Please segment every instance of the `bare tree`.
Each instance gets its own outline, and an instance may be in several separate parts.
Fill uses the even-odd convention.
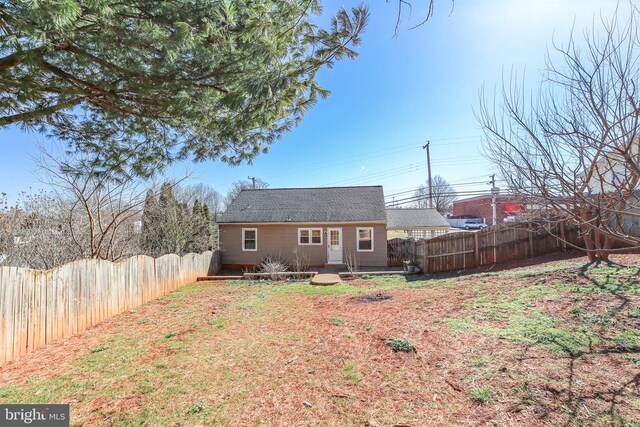
[[[141,214],[147,188],[141,180],[129,180],[123,181],[115,178],[114,174],[108,172],[97,174],[90,170],[83,169],[82,159],[62,157],[42,149],[40,158],[35,160],[45,183],[49,184],[56,199],[59,203],[57,217],[64,222],[60,227],[68,234],[79,258],[94,258],[115,261],[139,253],[139,234],[141,226]],[[75,167],[69,168],[70,163]]]
[[[617,11],[612,19],[600,18],[600,29],[594,27],[584,32],[584,40],[579,44],[572,35],[565,46],[554,42],[553,56],[548,55],[542,83],[538,94],[528,99],[523,84],[515,72],[503,82],[502,91],[490,100],[482,90],[478,118],[484,130],[486,156],[495,163],[513,193],[524,196],[530,206],[536,206],[543,218],[542,224],[549,230],[554,221],[565,219],[578,226],[590,261],[607,260],[616,241],[638,247],[640,238],[630,233],[631,218],[640,216],[637,193],[640,176],[640,151],[639,147],[640,115],[639,83],[640,79],[638,9],[632,5],[629,19],[619,20]]]
[[[62,213],[66,208],[66,202],[44,192],[39,192],[34,194],[21,193],[14,205],[9,205],[5,197],[0,207],[0,265],[13,266],[46,270],[66,263],[81,258],[81,254],[78,249],[73,243],[67,223]]]
[[[269,187],[268,183],[259,178],[255,178],[255,188],[254,183],[250,180],[238,180],[233,183],[231,188],[228,192],[225,198],[224,205],[225,208],[228,207],[241,191],[245,189],[264,189]]]
[[[442,176],[438,175],[432,178],[432,190],[433,206],[437,211],[443,215],[451,211],[453,202],[458,198],[454,189]],[[414,193],[414,197],[418,199],[414,203],[414,207],[423,208],[429,208],[429,190],[428,185],[421,185]]]
[[[211,186],[203,183],[196,184],[184,185],[176,187],[176,197],[178,201],[192,206],[197,199],[202,204],[207,206],[213,220],[217,220],[218,216],[222,212],[224,205],[224,198],[220,193]]]

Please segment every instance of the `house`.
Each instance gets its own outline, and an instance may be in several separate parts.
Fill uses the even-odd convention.
[[[470,217],[479,218],[488,224],[492,224],[493,220],[492,205],[492,195],[484,195],[457,200],[453,202],[452,217]],[[515,197],[511,196],[496,196],[496,222],[501,223],[508,218],[524,212],[524,208],[520,201]]]
[[[392,208],[386,210],[387,220],[387,239],[408,237],[419,238],[430,238],[447,233],[450,229],[450,225],[442,215],[434,208]]]
[[[383,267],[387,265],[386,213],[382,186],[355,186],[351,187],[258,189],[242,190],[219,219],[219,239],[222,266],[227,268],[254,267],[266,256],[280,256],[292,262],[296,254],[304,254],[309,266],[323,266],[329,264],[344,264],[349,259],[356,260],[359,266]]]

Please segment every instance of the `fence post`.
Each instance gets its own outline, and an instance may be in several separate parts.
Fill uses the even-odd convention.
[[[424,260],[424,265],[423,263],[424,268],[423,269],[424,273],[427,273],[429,270],[429,261],[428,254],[429,240],[424,240],[424,256],[423,254]]]
[[[417,248],[417,241],[414,240],[411,245],[411,261],[416,262]]]
[[[494,264],[496,264],[500,261],[498,261],[497,253],[497,244],[496,231],[495,227],[491,227],[493,228],[493,244],[494,260]]]
[[[480,261],[479,244],[479,240],[478,233],[474,233],[474,252],[476,267],[480,267]]]
[[[534,255],[534,248],[532,230],[532,224],[530,220],[528,223],[528,241],[529,253],[529,257],[533,257]]]
[[[565,225],[564,221],[562,221],[559,223],[560,233],[561,242],[560,244],[562,252],[566,252],[567,251],[566,244],[565,229]]]

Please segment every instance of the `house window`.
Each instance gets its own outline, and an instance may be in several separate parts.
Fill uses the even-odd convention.
[[[243,244],[242,251],[257,251],[257,228],[242,228],[242,236]]]
[[[298,228],[298,245],[322,245],[322,228]]]
[[[362,228],[357,228],[357,252],[373,252],[374,248],[373,243],[373,227],[364,227]]]

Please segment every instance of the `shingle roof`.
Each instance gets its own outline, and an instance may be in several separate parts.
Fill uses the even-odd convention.
[[[449,227],[449,225],[445,218],[435,209],[431,208],[395,208],[395,209],[386,209],[387,219],[387,228],[403,228],[410,229],[413,227]]]
[[[320,222],[347,222],[386,221],[386,216],[383,190],[382,186],[357,186],[355,187],[295,188],[247,190],[242,190],[223,214],[219,222],[224,223]]]

